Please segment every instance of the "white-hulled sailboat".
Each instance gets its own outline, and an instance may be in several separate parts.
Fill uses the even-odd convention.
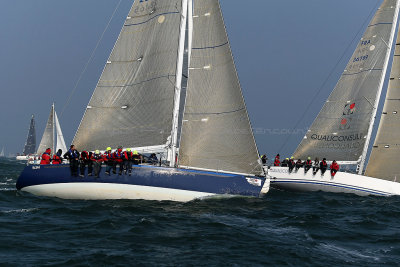
[[[22,155],[20,155],[16,156],[16,160],[28,160],[30,156],[34,156],[36,151],[36,139],[35,122],[34,115],[32,115],[30,122],[30,124],[26,141]]]
[[[17,182],[17,189],[39,195],[78,199],[134,199],[188,201],[198,198],[217,196],[257,196],[268,191],[270,182],[264,177],[258,153],[236,71],[218,0],[195,1],[191,0],[135,0],[118,39],[95,89],[73,141],[77,149],[91,151],[122,146],[144,152],[161,152],[167,155],[169,166],[134,166],[132,176],[113,174],[105,176],[103,169],[98,179],[87,175],[82,179],[72,178],[68,166],[35,165],[26,167]]]
[[[314,176],[311,169],[306,174],[303,168],[289,173],[288,167],[272,167],[268,170],[268,174],[271,178],[271,186],[278,188],[307,191],[318,191],[354,193],[361,195],[400,195],[400,167],[398,160],[400,152],[400,36],[397,32],[397,40],[393,46],[398,22],[399,6],[399,0],[384,0],[368,26],[353,55],[336,86],[293,155],[295,159],[317,158],[326,158],[330,161],[336,160],[342,165],[352,165],[357,166],[357,174],[342,172],[338,172],[333,178],[328,171],[323,175],[319,172]],[[394,53],[391,73],[385,102],[378,131],[365,173],[364,169],[378,106],[393,49]]]

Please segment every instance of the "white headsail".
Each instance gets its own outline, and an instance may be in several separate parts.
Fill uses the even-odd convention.
[[[234,63],[220,7],[218,0],[193,1],[193,13],[189,19],[189,27],[191,52],[188,83],[179,154],[179,165],[202,169],[207,169],[241,173],[260,174],[262,170],[258,160],[258,153]]]
[[[54,114],[55,119],[56,135],[56,148],[54,152],[55,154],[60,148],[64,154],[65,152],[66,154],[67,150],[65,142],[63,135],[58,118],[58,117],[55,111]]]
[[[54,147],[54,141],[55,143],[54,135],[55,131],[54,126],[54,103],[51,107],[51,109],[47,123],[40,143],[37,152],[38,155],[42,155],[46,150],[47,148],[51,148],[53,154],[55,148]]]

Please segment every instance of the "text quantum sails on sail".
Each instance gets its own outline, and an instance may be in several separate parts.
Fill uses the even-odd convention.
[[[273,167],[268,171],[272,179],[271,185],[280,188],[308,191],[321,191],[354,193],[362,195],[400,195],[400,185],[396,180],[396,173],[400,175],[400,167],[392,160],[380,161],[377,167],[377,158],[372,156],[369,160],[366,175],[362,176],[363,172],[378,106],[387,71],[398,21],[399,1],[395,0],[384,0],[367,27],[363,36],[348,63],[345,70],[325,104],[295,152],[293,157],[303,159],[310,157],[326,158],[330,160],[336,160],[344,164],[358,165],[358,174],[339,172],[335,175],[323,174],[303,171],[290,172],[287,167]],[[399,77],[398,59],[395,55],[393,64],[388,93],[394,85],[394,77]],[[385,142],[395,145],[398,140],[387,138],[396,135],[399,129],[397,124],[395,128],[386,126],[386,130],[391,132],[384,137]],[[380,136],[384,133],[382,124],[386,120],[381,120],[380,130],[374,146],[373,154]],[[381,169],[380,173],[369,171],[372,164],[374,170]],[[389,167],[392,171],[390,176],[385,170]],[[380,142],[380,151],[385,146]],[[394,145],[392,151],[396,151]],[[395,155],[400,156],[400,152]]]
[[[141,1],[135,0],[92,96],[73,141],[77,148],[91,151],[109,146],[115,149],[119,146],[143,151],[160,149],[168,154],[172,167],[134,165],[132,176],[112,174],[108,177],[103,174],[97,179],[87,175],[82,179],[71,177],[68,166],[28,166],[18,179],[17,188],[38,195],[83,199],[138,199],[188,201],[193,199],[218,195],[234,195],[257,196],[269,189],[269,182],[263,177],[257,150],[237,76],[218,0],[191,1],[185,0]],[[206,96],[197,94],[200,89],[204,92],[213,92],[214,97]],[[225,131],[239,126],[246,131]],[[207,101],[213,106],[210,113],[206,105]],[[218,124],[224,120],[225,132]],[[238,162],[236,158],[247,158],[244,162]],[[174,162],[176,153],[180,164]],[[203,159],[207,154],[212,161]],[[221,80],[218,74],[228,77]],[[211,52],[215,57],[208,57]],[[186,72],[188,77],[183,79]]]

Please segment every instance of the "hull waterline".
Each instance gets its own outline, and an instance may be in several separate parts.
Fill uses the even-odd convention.
[[[363,196],[370,195],[383,196],[400,195],[400,184],[396,182],[379,179],[355,174],[342,172],[339,172],[332,178],[328,169],[323,176],[319,170],[314,176],[311,169],[305,174],[303,167],[296,172],[289,173],[288,167],[271,167],[268,171],[268,176],[270,177],[271,187],[278,189],[307,192],[310,191],[319,191],[339,193],[351,193]]]
[[[31,193],[35,195],[71,199],[99,200],[106,199],[136,199],[155,200],[190,201],[194,199],[219,196],[259,196],[262,189],[265,183],[265,178],[249,178],[239,175],[170,168],[147,166],[134,166],[131,176],[124,174],[120,175],[116,174],[106,175],[104,166],[98,179],[85,173],[85,177],[73,177],[70,172],[69,165],[28,165],[24,170],[19,178],[16,185],[17,189],[23,191]]]

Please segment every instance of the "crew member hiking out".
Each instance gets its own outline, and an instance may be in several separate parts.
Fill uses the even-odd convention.
[[[95,177],[99,178],[100,177],[101,167],[102,162],[104,161],[103,156],[100,152],[99,150],[96,150],[91,159],[93,163],[94,171],[94,173]]]
[[[123,156],[124,161],[124,165],[125,175],[127,172],[130,177],[132,172],[133,157],[133,153],[132,153],[130,148],[127,148],[125,152],[123,152],[124,158]]]
[[[289,173],[292,173],[293,169],[295,166],[294,157],[292,156],[289,161],[288,164],[289,169]]]
[[[52,163],[53,165],[62,164],[62,157],[61,159],[62,154],[62,150],[60,148],[54,156],[53,155]]]
[[[85,176],[85,170],[87,163],[88,165],[89,160],[89,156],[87,151],[82,151],[80,154],[80,175],[78,176],[83,177]]]
[[[295,169],[296,167],[296,172],[299,171],[297,170],[303,166],[303,161],[302,163],[301,159],[298,159],[296,163]]]
[[[331,165],[330,167],[331,171],[331,175],[333,179],[336,174],[338,170],[339,172],[339,166],[336,161],[337,160],[334,160]]]
[[[261,156],[261,160],[263,165],[266,165],[267,163],[267,158],[265,154]]]
[[[113,154],[111,150],[111,147],[107,147],[106,151],[103,156],[104,161],[106,164],[106,169],[105,173],[108,175],[110,175],[111,169],[112,169],[114,164],[113,159]]]
[[[45,152],[42,155],[40,165],[46,165],[50,164],[51,160],[51,149],[49,148],[47,148]]]
[[[318,157],[316,157],[313,163],[313,175],[317,175],[316,174],[318,171],[320,167],[320,163]]]
[[[69,159],[71,174],[71,176],[77,177],[78,176],[79,160],[79,152],[76,150],[74,145],[71,145],[69,150],[64,154],[64,158],[67,159]]]
[[[119,175],[122,175],[123,169],[124,171],[123,157],[122,146],[120,146],[114,154],[114,161],[113,172],[115,175],[116,171],[117,165],[119,165]]]
[[[304,170],[306,174],[308,171],[312,166],[312,164],[311,157],[307,157],[309,158],[305,161],[304,166]]]
[[[326,171],[328,166],[326,160],[326,158],[323,158],[323,159],[320,163],[321,176],[322,174],[323,176]]]

